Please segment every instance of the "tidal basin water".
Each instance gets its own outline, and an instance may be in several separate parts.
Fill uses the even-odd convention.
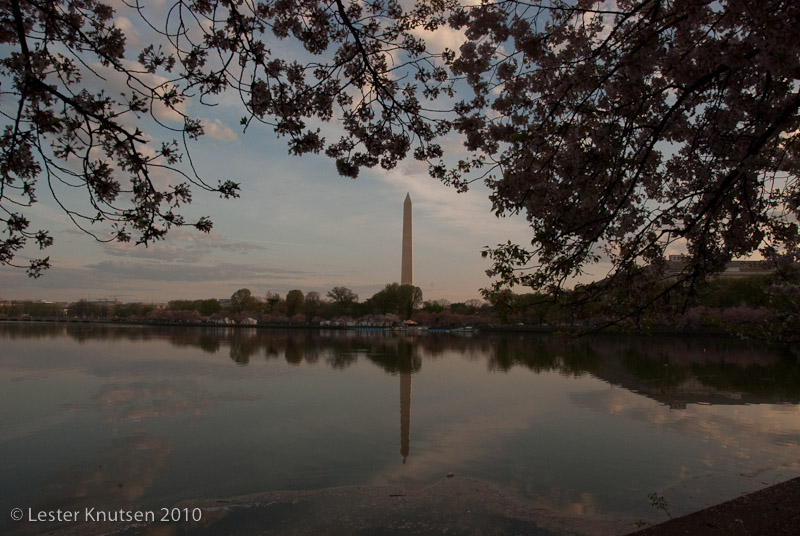
[[[66,324],[0,324],[0,493],[1,533],[32,531],[30,524],[10,522],[12,508],[40,510],[97,508],[106,510],[168,507],[187,499],[229,497],[265,491],[321,489],[340,486],[397,485],[411,490],[432,485],[449,473],[490,483],[518,502],[573,517],[635,519],[652,523],[688,513],[800,475],[800,349],[720,338],[606,336],[574,340],[519,333],[464,336],[441,334],[395,334],[387,332],[134,327]]]

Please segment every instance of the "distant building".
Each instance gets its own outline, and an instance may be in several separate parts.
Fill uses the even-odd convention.
[[[740,278],[769,275],[774,272],[774,267],[767,261],[760,260],[756,261],[743,260],[741,261],[731,261],[727,263],[724,271],[717,275],[721,278]],[[687,255],[680,254],[668,256],[666,275],[670,277],[676,276],[683,271],[688,260]]]

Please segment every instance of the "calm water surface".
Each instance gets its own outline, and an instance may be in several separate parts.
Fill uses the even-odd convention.
[[[490,482],[520,502],[574,516],[664,520],[667,514],[652,505],[651,495],[663,497],[671,515],[680,515],[800,475],[800,369],[797,349],[713,338],[607,337],[569,341],[553,337],[514,334],[465,337],[450,335],[406,335],[351,331],[323,332],[243,329],[159,328],[56,324],[48,325],[0,325],[0,531],[23,528],[8,521],[10,509],[161,508],[186,499],[232,496],[272,490],[305,490],[347,485],[398,485],[413,489],[430,485],[449,473]]]

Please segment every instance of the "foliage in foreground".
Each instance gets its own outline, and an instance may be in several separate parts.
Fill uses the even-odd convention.
[[[9,52],[0,62],[3,131],[0,135],[0,217],[5,225],[0,243],[0,265],[13,265],[28,243],[43,250],[53,243],[48,229],[31,231],[30,208],[45,187],[77,226],[100,240],[134,241],[144,245],[163,238],[172,227],[190,225],[208,232],[209,217],[187,220],[182,212],[197,188],[233,198],[240,186],[228,178],[206,181],[190,162],[187,142],[203,134],[202,104],[218,102],[225,91],[237,92],[243,107],[242,127],[258,120],[272,126],[294,155],[325,153],[343,176],[356,177],[363,167],[393,168],[408,155],[427,163],[431,177],[462,190],[481,179],[489,188],[496,215],[523,214],[531,224],[531,244],[502,244],[483,253],[493,261],[494,292],[515,284],[557,294],[576,275],[604,260],[612,266],[600,284],[584,288],[592,301],[637,285],[635,308],[652,307],[663,295],[690,292],[733,258],[759,252],[781,270],[798,260],[800,196],[797,174],[800,113],[800,6],[797,2],[737,0],[676,2],[665,0],[486,2],[466,6],[452,0],[346,2],[342,0],[239,2],[215,0],[117,4],[134,28],[121,24],[112,7],[97,0],[9,0],[0,4],[0,42]],[[687,262],[674,285],[656,290],[644,280],[663,273],[667,248],[686,248]],[[28,272],[35,277],[50,265],[49,257],[29,259]],[[132,50],[126,30],[146,33],[148,45]],[[443,150],[454,138],[463,143],[468,155],[460,158]],[[444,38],[461,43],[458,50],[434,46]],[[84,192],[79,202],[65,192]]]

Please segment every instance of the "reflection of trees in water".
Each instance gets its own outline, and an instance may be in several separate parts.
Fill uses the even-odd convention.
[[[206,335],[202,335],[198,338],[198,342],[197,346],[206,353],[213,354],[219,351],[220,347],[220,342],[219,338]]]
[[[350,366],[356,362],[358,358],[358,354],[350,353],[334,352],[327,355],[326,362],[333,368],[342,370]]]
[[[385,371],[392,374],[403,373],[415,373],[420,371],[422,364],[422,359],[417,350],[419,345],[414,341],[410,341],[404,338],[392,338],[372,347],[367,355],[369,360],[379,366]]]
[[[240,365],[246,365],[250,363],[250,358],[259,352],[263,346],[259,331],[253,328],[248,328],[244,329],[233,329],[227,338],[229,345],[229,355],[232,361]]]
[[[724,363],[711,363],[691,366],[692,373],[705,385],[721,391],[740,391],[753,395],[765,397],[769,396],[800,401],[800,366],[797,359],[784,357],[768,366],[752,365],[745,367]]]
[[[298,365],[302,363],[303,359],[303,346],[302,342],[296,340],[295,338],[290,337],[286,339],[284,352],[286,361],[289,363]]]
[[[489,357],[488,368],[495,371],[507,371],[516,366],[523,366],[537,373],[552,371],[557,371],[566,375],[578,376],[595,371],[601,362],[602,357],[592,346],[588,340],[580,339],[574,340],[548,336],[530,336],[518,335],[501,335],[491,338],[491,343],[487,349]]]
[[[64,322],[9,322],[0,324],[0,339],[6,338],[11,339],[54,339],[66,335],[77,342],[82,343],[92,340],[148,340],[153,338],[154,333],[151,328],[142,326],[129,326],[108,324]]]
[[[788,346],[766,347],[762,344],[720,337],[675,339],[666,337],[638,338],[604,338],[597,345],[605,355],[603,368],[597,374],[608,381],[654,397],[661,401],[681,400],[685,402],[703,401],[713,402],[721,397],[729,400],[738,399],[739,403],[796,402],[800,400],[800,361],[795,348]],[[615,360],[620,363],[614,368]]]
[[[230,341],[230,353],[229,353],[231,360],[240,365],[245,365],[249,364],[250,358],[258,349],[256,346],[248,344],[240,339],[235,338]]]
[[[800,352],[796,346],[766,346],[762,343],[742,341],[725,337],[626,336],[610,335],[573,339],[545,335],[502,333],[472,337],[432,334],[416,336],[378,332],[246,329],[239,328],[155,327],[84,324],[0,324],[0,338],[54,338],[66,335],[77,341],[126,339],[131,341],[166,340],[178,347],[196,348],[213,355],[228,346],[230,360],[240,365],[248,365],[255,355],[262,354],[266,360],[283,359],[295,365],[323,363],[337,369],[346,369],[362,357],[391,374],[420,371],[423,359],[432,359],[447,354],[470,360],[486,360],[489,370],[503,372],[516,367],[523,367],[537,373],[552,371],[567,375],[591,374],[610,383],[659,396],[685,389],[687,381],[705,387],[709,390],[733,391],[761,398],[770,397],[782,400],[800,398]]]
[[[653,388],[664,389],[674,388],[687,380],[690,375],[689,367],[672,365],[668,355],[656,350],[649,354],[636,348],[625,348],[620,354],[622,365],[625,369],[639,379],[647,381]]]
[[[739,340],[729,337],[681,337],[663,336],[641,337],[609,336],[611,337],[598,337],[594,343],[595,347],[613,352],[620,347],[638,351],[641,355],[663,359],[674,365],[687,365],[724,362],[744,366],[755,364],[767,366],[783,356],[800,358],[797,346],[785,345],[768,346],[761,342]]]
[[[231,359],[239,365],[248,365],[252,356],[262,350],[266,360],[283,358],[288,363],[295,365],[318,363],[322,358],[328,366],[339,369],[344,369],[356,363],[361,355],[390,373],[418,371],[421,366],[421,356],[415,351],[420,347],[419,340],[412,343],[401,338],[392,336],[378,337],[355,337],[344,334],[337,336],[322,336],[310,330],[259,332],[255,335],[247,336],[234,333],[228,338]]]
[[[66,332],[66,328],[63,324],[41,323],[31,323],[3,322],[0,326],[0,339],[7,339],[11,340],[22,339],[54,339],[63,336]]]
[[[487,336],[488,369],[498,371],[507,371],[516,366],[521,366],[538,373],[551,371],[577,376],[588,373],[607,382],[659,398],[682,397],[687,401],[706,400],[716,392],[728,395],[732,392],[747,396],[750,402],[771,401],[798,401],[800,397],[800,362],[796,348],[785,346],[769,348],[761,344],[720,337],[681,339],[669,337],[641,337],[607,336],[572,340],[549,336],[516,335]]]
[[[736,392],[762,398],[797,399],[800,394],[800,362],[796,348],[789,346],[766,347],[761,343],[719,337],[677,338],[660,336],[656,337],[604,337],[593,342],[594,346],[603,356],[604,372],[612,372],[607,363],[619,360],[621,370],[644,382],[643,386],[652,391],[667,392],[693,379],[703,386],[722,392]],[[615,382],[617,378],[612,374],[602,376]]]
[[[359,355],[367,354],[370,348],[360,340],[344,337],[327,338],[311,330],[293,330],[281,331],[275,330],[259,331],[253,329],[254,333],[239,333],[239,329],[234,331],[227,339],[230,346],[230,358],[238,364],[247,365],[254,354],[261,352],[266,360],[282,359],[293,365],[314,364],[323,359],[329,365],[335,368],[344,369],[357,361]]]

